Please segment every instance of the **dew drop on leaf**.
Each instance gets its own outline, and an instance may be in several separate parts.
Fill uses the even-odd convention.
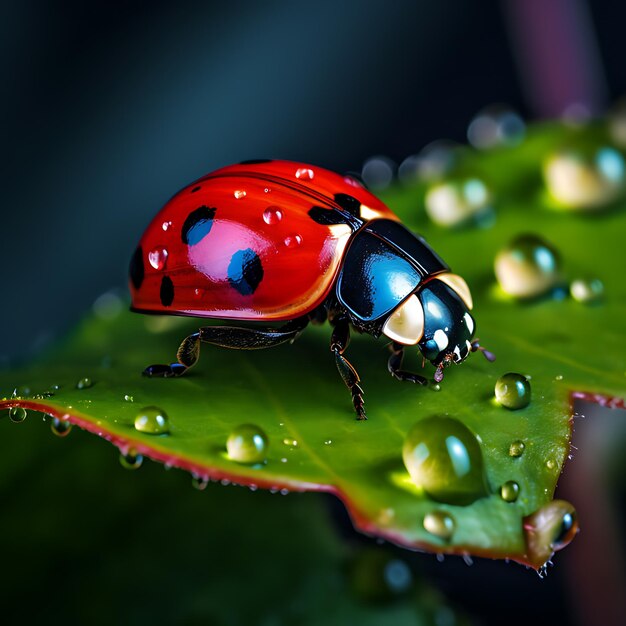
[[[9,417],[12,422],[16,423],[20,423],[24,421],[27,416],[27,412],[24,408],[20,407],[11,407],[9,410]]]
[[[154,435],[169,434],[169,419],[165,411],[155,406],[149,406],[141,409],[137,414],[134,421],[134,426],[137,431]]]
[[[448,512],[439,510],[429,512],[425,516],[423,522],[424,529],[431,534],[444,540],[450,540],[454,533],[456,526],[455,520]]]
[[[235,428],[230,434],[227,440],[226,444],[228,455],[231,460],[241,463],[250,464],[263,463],[266,459],[267,451],[269,444],[268,438],[264,431],[258,426],[251,424],[244,424]]]
[[[549,560],[554,551],[560,550],[570,543],[578,531],[578,527],[576,511],[570,503],[563,500],[553,500],[525,518],[523,524],[528,555],[534,563],[544,563]]]
[[[468,179],[450,180],[433,184],[427,192],[424,200],[426,212],[432,221],[440,226],[449,227],[458,226],[487,213],[491,213],[491,195],[486,185],[479,178],[466,178]]]
[[[533,298],[544,294],[557,286],[561,277],[561,266],[560,257],[556,249],[544,239],[536,235],[530,234],[525,234],[517,237],[496,255],[494,268],[498,282],[503,291],[509,295],[518,298]]]
[[[599,279],[595,278],[589,279],[575,279],[570,285],[570,294],[575,301],[585,304],[590,304],[599,302],[603,298],[604,292],[604,285]]]
[[[93,386],[93,382],[92,381],[88,376],[77,381],[76,386],[77,389],[81,390],[89,388]]]
[[[529,381],[523,375],[516,373],[508,373],[501,376],[497,381],[495,387],[495,396],[497,401],[506,408],[512,410],[516,410],[524,408],[529,405],[531,397],[531,389]]]
[[[500,491],[500,495],[503,500],[507,502],[515,502],[518,497],[520,492],[520,488],[518,483],[514,481],[507,481],[501,486]]]
[[[516,458],[521,457],[524,452],[525,448],[524,442],[520,440],[516,440],[510,444],[509,449],[509,456]]]
[[[64,437],[68,435],[72,429],[72,425],[70,421],[66,419],[61,419],[54,416],[50,425],[52,433],[59,437]]]
[[[130,449],[126,454],[121,453],[119,457],[120,463],[125,469],[132,470],[136,470],[142,465],[143,461],[143,456],[135,451]]]
[[[208,485],[209,481],[208,477],[192,474],[192,486],[197,490],[201,491],[205,490]]]
[[[585,211],[602,209],[618,197],[624,188],[626,170],[623,156],[614,148],[607,146],[596,146],[591,148],[567,149],[555,152],[546,159],[543,166],[543,173],[546,186],[551,197],[562,208],[577,211]]]
[[[432,498],[438,501],[451,504],[467,505],[487,494],[484,471],[482,450],[476,437],[463,423],[453,418],[436,416],[423,419],[416,423],[406,436],[402,452],[404,463],[414,483],[423,489]]]

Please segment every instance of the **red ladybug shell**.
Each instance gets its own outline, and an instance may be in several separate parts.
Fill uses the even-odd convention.
[[[243,320],[289,320],[307,314],[324,301],[334,285],[346,246],[352,232],[346,224],[320,224],[308,214],[313,207],[337,208],[336,194],[343,194],[359,200],[362,218],[399,219],[386,206],[355,180],[314,166],[286,161],[253,161],[223,168],[202,178],[183,189],[166,204],[147,228],[131,261],[131,290],[133,311]]]

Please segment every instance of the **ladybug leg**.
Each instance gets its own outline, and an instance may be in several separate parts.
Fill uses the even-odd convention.
[[[427,384],[427,379],[421,375],[400,369],[402,365],[404,354],[404,345],[393,341],[389,346],[392,353],[388,360],[388,370],[393,377],[401,381],[406,381],[423,385]]]
[[[349,343],[350,335],[349,324],[347,320],[340,320],[336,322],[331,338],[330,349],[334,354],[337,368],[345,384],[351,392],[354,408],[357,414],[357,420],[363,420],[367,419],[364,408],[363,390],[360,385],[360,377],[355,369],[343,355]]]
[[[304,329],[308,323],[308,318],[300,318],[292,321],[278,328],[255,328],[228,326],[204,327],[197,333],[190,335],[183,340],[177,352],[177,362],[170,365],[151,365],[144,370],[144,375],[151,377],[175,377],[183,374],[198,361],[200,350],[200,342],[206,343],[232,349],[260,349],[272,347],[287,342],[293,342]]]
[[[304,317],[293,320],[278,328],[257,328],[228,326],[206,327],[201,328],[199,335],[200,341],[225,348],[250,350],[274,347],[283,343],[295,341],[307,325],[309,320]]]

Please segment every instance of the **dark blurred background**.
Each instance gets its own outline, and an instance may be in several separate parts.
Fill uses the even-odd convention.
[[[382,153],[398,163],[433,140],[447,138],[464,142],[467,124],[480,109],[494,102],[506,102],[526,117],[557,116],[573,105],[595,112],[626,89],[622,19],[626,12],[618,3],[577,0],[446,1],[319,0],[206,2],[183,0],[61,2],[24,0],[0,5],[0,40],[4,90],[0,101],[2,137],[2,283],[8,292],[0,326],[0,355],[5,359],[28,354],[74,323],[99,294],[115,286],[125,290],[127,260],[148,221],[173,193],[190,181],[222,165],[250,158],[279,157],[319,164],[339,171],[358,170],[369,156]]]
[[[380,153],[398,163],[437,138],[465,141],[467,125],[481,107],[503,101],[529,119],[599,113],[626,90],[625,6],[612,2],[576,0],[428,1],[319,0],[202,2],[187,0],[48,2],[25,0],[0,4],[0,37],[3,96],[0,100],[2,139],[2,246],[1,281],[6,293],[0,317],[0,356],[4,363],[27,357],[74,324],[102,292],[115,288],[125,295],[127,263],[141,233],[155,212],[182,186],[217,167],[245,159],[272,157],[306,161],[341,171],[359,171],[367,157]],[[520,568],[482,561],[469,569],[456,558],[440,566],[431,556],[424,569],[481,624],[518,623],[575,623],[572,580],[563,554],[563,570],[544,582]],[[62,574],[72,581],[86,564],[84,555]],[[55,576],[55,564],[48,562],[43,571]],[[134,566],[120,554],[121,568]]]

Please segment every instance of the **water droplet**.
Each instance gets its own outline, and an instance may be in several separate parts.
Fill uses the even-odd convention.
[[[297,179],[304,180],[314,180],[314,171],[309,168],[298,168],[296,171],[295,176]]]
[[[521,457],[525,449],[525,445],[523,441],[517,440],[510,444],[509,449],[509,456],[516,458]]]
[[[298,441],[292,438],[286,438],[284,439],[283,440],[283,444],[288,446],[290,447],[297,448],[298,446]]]
[[[72,428],[71,422],[67,419],[60,419],[54,416],[50,425],[52,433],[59,437],[63,437],[67,436],[70,432]]]
[[[490,149],[500,146],[514,146],[520,144],[525,134],[525,124],[521,117],[513,110],[503,105],[492,105],[479,112],[470,123],[467,133],[468,139],[471,145],[478,149]]]
[[[520,488],[518,483],[514,481],[506,481],[500,488],[500,494],[502,499],[507,502],[515,502],[518,497],[520,492]]]
[[[271,225],[277,224],[281,221],[283,216],[282,211],[283,210],[276,206],[270,206],[264,210],[263,215],[263,219],[266,224]]]
[[[168,256],[168,252],[163,246],[159,246],[151,250],[148,254],[148,259],[151,266],[156,270],[161,270],[165,269],[167,262]]]
[[[475,435],[462,423],[454,418],[442,417],[428,417],[417,422],[406,436],[402,451],[404,463],[414,483],[425,490],[433,499],[445,503],[467,505],[487,494],[484,473],[482,451]]]
[[[198,299],[202,298],[204,294],[204,290],[200,288],[194,288],[193,292],[193,296]]]
[[[170,221],[164,221],[162,224],[162,229],[163,231],[167,231],[172,225],[172,222]]]
[[[423,521],[424,529],[431,534],[444,540],[450,540],[454,533],[456,525],[454,518],[447,512],[440,510],[436,510],[426,514]]]
[[[383,190],[391,184],[396,168],[395,163],[390,159],[384,156],[374,156],[365,161],[362,168],[361,175],[363,180],[368,187],[373,190]]]
[[[556,461],[553,459],[551,458],[546,461],[546,468],[552,471],[556,469],[557,469],[558,465]]]
[[[16,423],[20,423],[24,421],[27,416],[27,412],[24,408],[20,407],[11,407],[9,410],[9,417],[12,422]]]
[[[330,439],[328,439],[324,441],[325,446],[326,445],[330,445],[332,444],[332,440]]]
[[[546,293],[552,289],[559,283],[561,276],[561,264],[559,254],[551,244],[539,236],[531,234],[525,234],[517,237],[505,248],[496,255],[494,270],[500,287],[509,295],[520,298],[532,298]]]
[[[253,464],[265,462],[269,443],[269,439],[263,430],[258,426],[251,424],[244,424],[235,428],[228,437],[226,444],[228,455],[234,461],[247,464]]]
[[[492,213],[491,195],[485,183],[477,178],[462,178],[454,180],[446,180],[432,185],[428,190],[425,197],[425,210],[432,221],[441,226],[450,227],[458,226],[477,219],[487,213]]]
[[[126,394],[125,394],[123,398],[125,402],[134,402],[134,400],[133,396]]]
[[[125,469],[132,470],[136,470],[142,465],[143,461],[143,456],[135,451],[131,449],[126,454],[120,453],[119,459],[121,464]]]
[[[540,565],[546,563],[555,551],[562,549],[571,542],[578,530],[577,516],[574,507],[568,502],[561,500],[555,500],[545,505],[523,520],[523,525],[526,541],[527,555],[534,564]]]
[[[573,299],[580,303],[589,304],[599,302],[604,297],[604,286],[602,282],[596,278],[590,279],[575,279],[570,285],[570,293]]]
[[[501,376],[497,381],[495,385],[495,396],[497,401],[506,408],[513,410],[522,409],[529,405],[531,397],[531,389],[529,381],[523,375],[516,373],[508,373]]]
[[[556,375],[555,378],[556,381],[562,381],[564,377],[562,376],[564,375]]]
[[[267,187],[264,188],[264,193],[269,193],[271,192],[271,188]]]
[[[81,390],[89,388],[93,386],[93,382],[92,381],[88,376],[77,381],[76,386],[77,389]]]
[[[574,210],[596,210],[604,208],[619,196],[623,190],[626,177],[626,168],[623,156],[614,148],[607,146],[582,146],[577,148],[560,150],[547,158],[543,166],[543,174],[548,192],[559,208]]]
[[[430,380],[428,384],[428,388],[433,391],[437,392],[441,391],[441,385],[433,380]]]
[[[155,406],[148,406],[141,409],[134,419],[134,426],[136,430],[147,434],[160,435],[169,433],[169,419],[165,411]]]
[[[302,242],[302,237],[298,234],[288,236],[284,239],[284,243],[287,248],[297,248]]]
[[[202,491],[206,489],[209,483],[208,477],[192,474],[192,485],[196,490]]]
[[[237,199],[241,199],[245,198],[247,194],[246,191],[242,190],[235,190],[234,193],[234,197]]]

